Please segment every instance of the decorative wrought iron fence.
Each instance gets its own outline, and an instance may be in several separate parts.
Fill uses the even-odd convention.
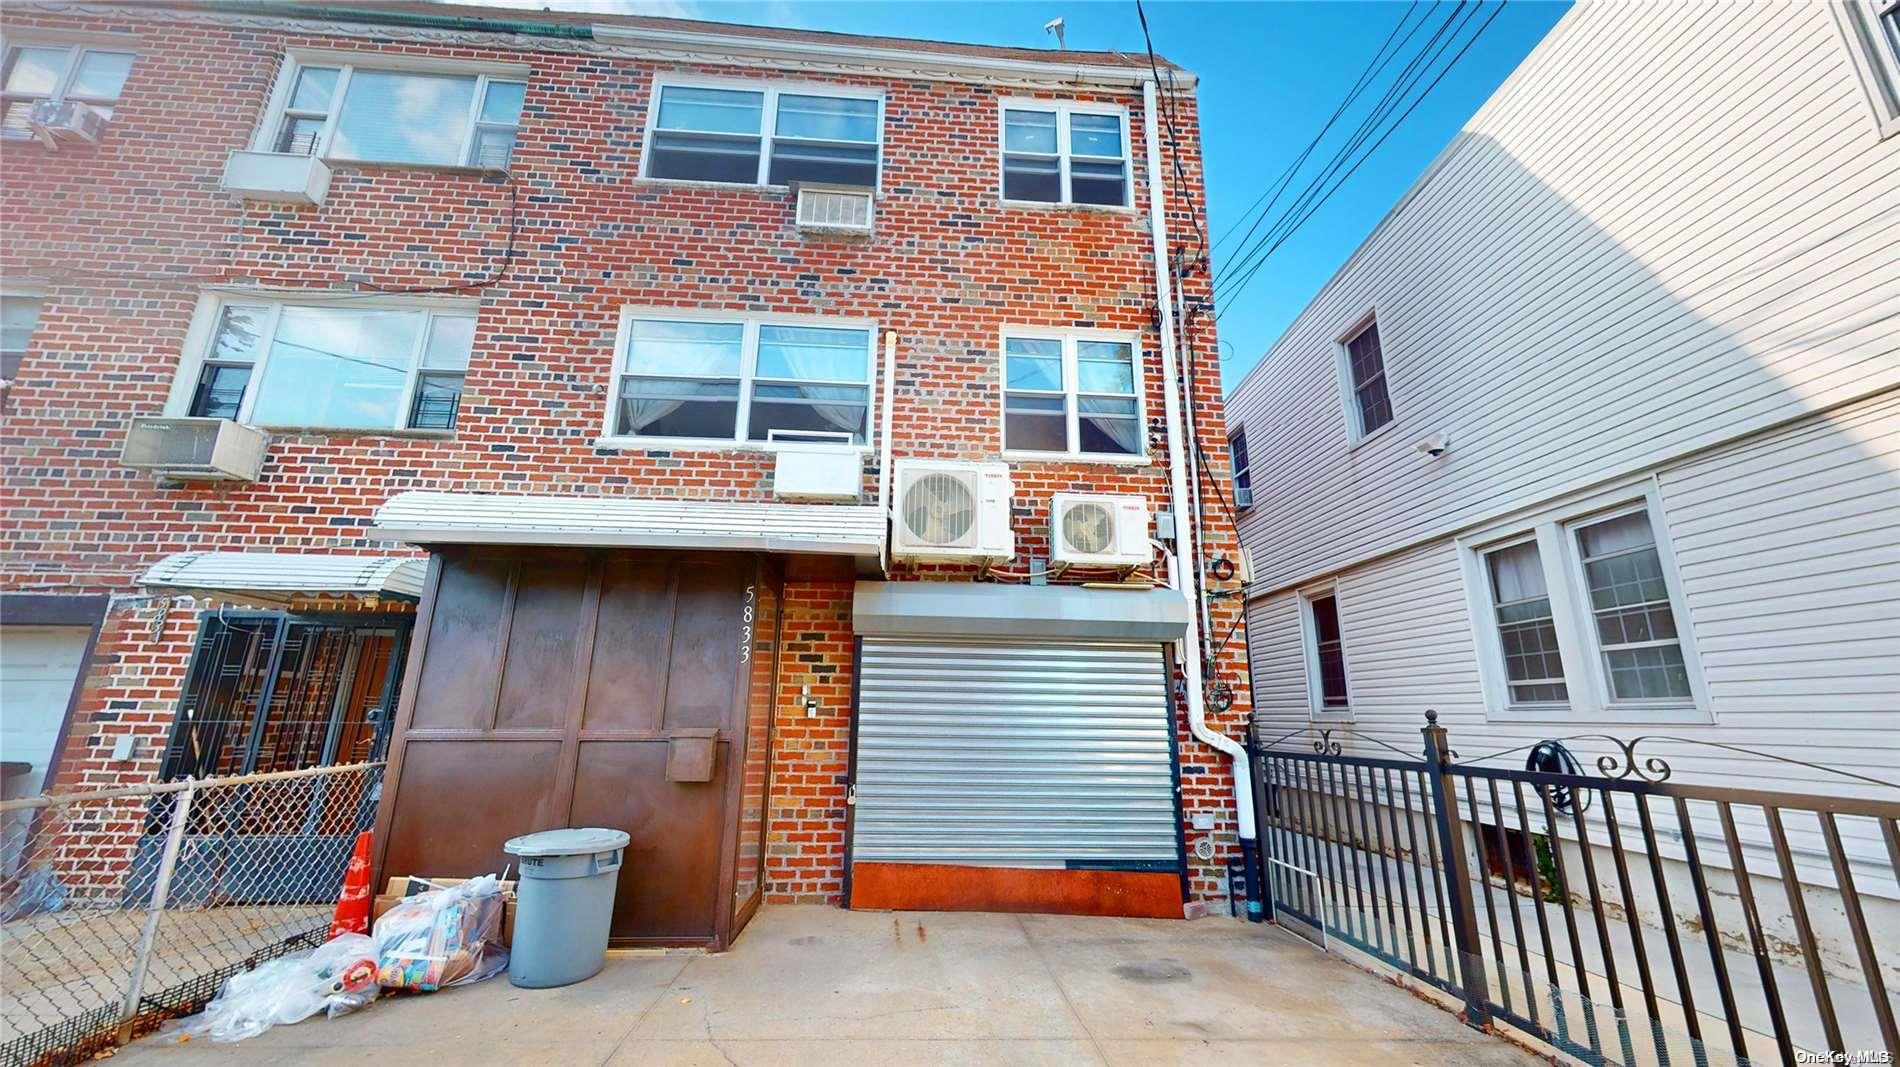
[[[1638,757],[1636,743],[1615,739],[1590,775],[1560,746],[1524,746],[1495,756],[1537,751],[1536,769],[1508,769],[1460,759],[1429,711],[1420,754],[1347,755],[1327,730],[1307,749],[1255,745],[1253,765],[1267,916],[1330,947],[1349,946],[1461,1001],[1465,1020],[1477,1027],[1510,1026],[1588,1064],[1811,1063],[1900,1049],[1892,989],[1900,982],[1900,802],[1680,784],[1662,757]],[[1892,789],[1892,784],[1846,773],[1843,777]]]
[[[229,976],[325,939],[355,836],[373,822],[381,762],[165,783],[86,793],[52,795],[0,803],[0,1060],[11,1067],[79,1062],[173,1018],[200,1010]]]

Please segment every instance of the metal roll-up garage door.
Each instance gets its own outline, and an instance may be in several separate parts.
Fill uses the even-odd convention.
[[[1100,641],[864,636],[859,671],[852,860],[1021,867],[1122,866],[1175,869],[1178,859],[1166,665],[1161,644]]]

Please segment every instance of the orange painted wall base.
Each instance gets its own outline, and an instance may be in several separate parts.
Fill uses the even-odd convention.
[[[933,864],[857,863],[852,866],[849,906],[855,909],[882,910],[976,911],[1165,918],[1184,917],[1179,877],[1175,872],[997,868]]]

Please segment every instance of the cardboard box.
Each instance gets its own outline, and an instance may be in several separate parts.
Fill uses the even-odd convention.
[[[385,892],[374,897],[372,907],[372,921],[379,919],[404,897],[416,895],[429,889],[451,886],[466,880],[462,878],[446,878],[426,879],[415,877],[396,876],[389,879]],[[516,904],[516,881],[506,880],[500,883],[503,897],[502,943],[507,946],[512,946]]]

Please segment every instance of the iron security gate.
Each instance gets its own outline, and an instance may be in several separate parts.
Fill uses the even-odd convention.
[[[1566,737],[1467,759],[1454,752],[1444,729],[1431,722],[1423,732],[1423,754],[1348,756],[1326,730],[1309,749],[1255,747],[1254,782],[1270,918],[1317,931],[1328,945],[1349,945],[1463,1001],[1466,1020],[1475,1026],[1511,1025],[1591,1065],[1844,1062],[1857,1053],[1900,1050],[1892,996],[1894,891],[1900,873],[1900,802],[1678,784],[1666,759],[1636,754],[1640,743],[1709,744],[1681,738]],[[1588,775],[1561,741],[1607,747]],[[1889,791],[1900,787],[1844,771],[1801,765]],[[1528,754],[1532,770],[1478,764]],[[1721,744],[1724,749],[1787,763],[1787,758]]]
[[[1173,871],[1179,864],[1166,666],[1159,643],[865,636],[859,664],[852,861]]]

